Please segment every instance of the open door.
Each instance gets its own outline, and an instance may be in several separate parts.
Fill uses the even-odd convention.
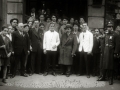
[[[50,9],[51,14],[56,12],[54,11],[56,10],[58,11],[58,15],[60,15],[60,17],[64,15],[69,17],[73,17],[77,19],[78,18],[81,16],[84,16],[84,18],[87,18],[87,0],[26,0],[26,15],[30,15],[28,14],[30,13],[32,8],[35,8],[36,9],[36,13],[38,13],[38,10],[41,9],[46,9],[44,10]]]

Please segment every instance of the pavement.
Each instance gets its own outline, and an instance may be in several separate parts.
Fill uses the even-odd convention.
[[[116,80],[114,80],[114,84],[113,85],[109,85],[108,81],[96,81],[97,79],[97,77],[92,77],[88,78],[85,76],[80,76],[72,75],[69,77],[67,77],[63,75],[52,76],[52,75],[45,76],[36,74],[33,75],[28,77],[18,76],[14,77],[16,78],[10,79],[12,78],[7,79],[7,83],[3,86],[0,86],[0,90],[38,90],[36,89],[41,90],[47,89],[52,90],[57,90],[62,89],[62,90],[66,89],[71,90],[75,89],[76,90],[120,90],[120,81]],[[1,83],[1,78],[0,81]]]

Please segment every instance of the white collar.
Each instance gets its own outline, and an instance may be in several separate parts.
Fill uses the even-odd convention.
[[[22,32],[18,30],[18,31],[20,35],[24,33]]]

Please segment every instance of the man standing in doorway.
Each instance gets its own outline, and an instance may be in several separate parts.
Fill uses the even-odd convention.
[[[52,21],[51,22],[47,24],[46,29],[47,32],[49,29],[50,23],[54,23],[55,27],[54,25],[55,31],[59,32],[59,24],[57,23],[57,19],[56,15],[52,15],[51,19]]]

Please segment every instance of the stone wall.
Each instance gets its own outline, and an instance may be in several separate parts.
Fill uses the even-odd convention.
[[[105,7],[105,0],[102,0],[102,4],[99,8],[99,6],[97,7],[93,5],[93,0],[88,0],[88,25],[91,29],[96,28],[104,28],[104,21]]]
[[[7,1],[8,0],[0,0],[0,30],[2,26],[5,25],[6,25],[7,15],[6,17],[7,13],[6,15],[7,11],[7,8],[6,10],[7,4],[6,5]]]
[[[0,0],[0,30],[2,26],[2,0]]]
[[[23,20],[23,13],[24,15],[23,11],[23,7],[24,9],[23,5],[24,4],[19,2],[25,1],[23,0],[0,0],[0,29],[2,25],[10,24],[9,21],[11,18],[18,18],[20,21],[21,23]],[[96,8],[92,6],[93,2],[93,0],[88,0],[88,24],[90,28],[104,28],[104,21],[105,5],[105,0],[102,0],[102,6],[100,8]],[[15,3],[10,3],[12,2],[17,2]],[[10,6],[12,5],[13,7]],[[19,3],[17,3],[18,1]]]

